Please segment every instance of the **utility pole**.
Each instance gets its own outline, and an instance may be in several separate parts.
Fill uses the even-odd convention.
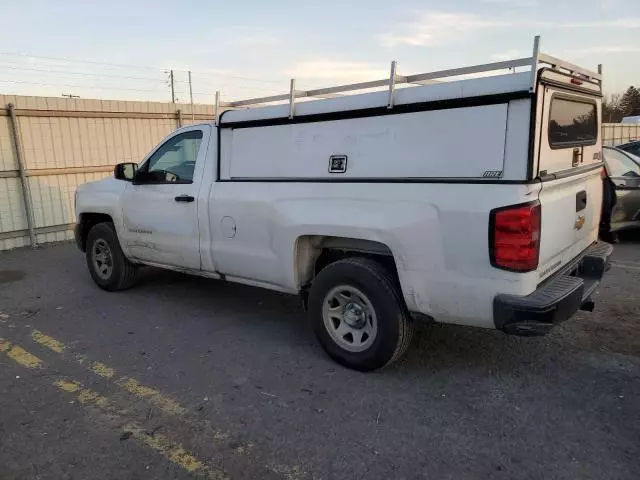
[[[193,100],[192,83],[192,79],[191,72],[189,69],[188,74],[189,92],[190,96],[191,112],[192,121],[196,120],[195,119],[194,110]]]
[[[174,73],[173,69],[171,70],[170,71],[170,77],[171,95],[172,103],[175,103],[175,98],[174,79]]]

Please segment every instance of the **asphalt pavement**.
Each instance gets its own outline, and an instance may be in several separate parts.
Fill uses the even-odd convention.
[[[69,244],[0,253],[0,479],[323,479],[640,479],[640,241],[632,239],[616,246],[613,265],[595,296],[596,312],[579,314],[544,338],[514,338],[495,331],[436,324],[420,327],[406,357],[392,367],[365,375],[335,365],[318,346],[296,298],[259,289],[149,269],[131,291],[104,293],[91,282],[82,254]]]

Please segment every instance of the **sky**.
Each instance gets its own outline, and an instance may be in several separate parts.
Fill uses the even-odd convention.
[[[368,0],[278,1],[234,0],[76,1],[0,0],[0,93],[59,96],[64,93],[89,98],[130,99],[170,101],[171,95],[165,72],[173,68],[178,102],[188,102],[187,70],[191,70],[195,103],[212,103],[215,90],[220,90],[223,101],[288,92],[290,78],[295,77],[298,90],[388,77],[390,60],[398,60],[398,74],[419,73],[532,55],[533,37],[541,34],[541,51],[595,70],[598,63],[603,63],[605,92],[618,93],[633,84],[640,87],[640,0]]]

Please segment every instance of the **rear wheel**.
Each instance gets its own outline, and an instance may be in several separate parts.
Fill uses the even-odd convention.
[[[89,232],[86,244],[86,260],[89,271],[95,283],[101,288],[110,291],[124,290],[132,287],[135,282],[137,267],[127,259],[121,249],[113,223],[97,223]]]
[[[371,259],[356,257],[337,261],[325,267],[314,280],[309,295],[309,308],[315,332],[325,351],[337,362],[347,367],[362,371],[375,370],[391,363],[398,359],[407,349],[413,333],[413,324],[405,306],[396,280],[384,266]]]

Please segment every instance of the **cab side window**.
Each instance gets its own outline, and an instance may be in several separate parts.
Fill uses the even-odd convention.
[[[163,144],[148,160],[136,174],[136,183],[192,183],[194,171],[198,153],[203,135],[202,130],[192,130],[175,136]]]

